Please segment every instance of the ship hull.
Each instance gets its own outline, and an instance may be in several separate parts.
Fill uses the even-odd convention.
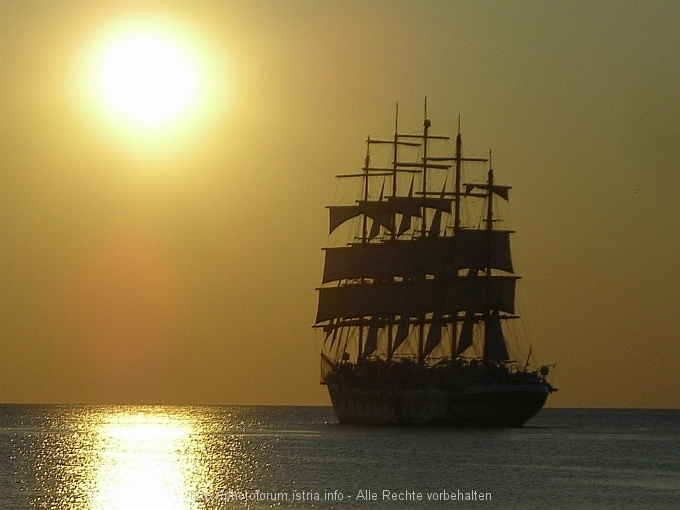
[[[392,425],[401,426],[447,426],[470,427],[521,427],[542,408],[550,391],[546,384],[515,384],[472,387],[461,390],[427,389],[375,389],[341,385],[337,383],[329,382],[327,384],[335,412],[341,424]]]

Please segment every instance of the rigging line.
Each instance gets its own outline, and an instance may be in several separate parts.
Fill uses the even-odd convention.
[[[518,319],[521,324],[523,336],[529,347],[533,347],[532,335],[530,331],[529,320],[523,294],[523,290],[521,285],[517,285],[515,292],[518,308],[518,315],[522,318]],[[521,274],[521,270],[517,267],[517,263],[513,259],[514,270],[514,274]]]
[[[521,319],[520,319],[523,335],[526,340],[526,342],[531,348],[533,345],[532,339],[530,331],[529,333],[528,319],[529,318],[525,317],[526,311],[524,304],[523,292],[522,291],[521,286],[517,286],[516,291],[516,296],[518,300],[519,304]]]
[[[338,200],[338,195],[339,191],[340,183],[339,179],[335,179],[335,187],[333,197],[333,202],[334,204],[339,203]]]

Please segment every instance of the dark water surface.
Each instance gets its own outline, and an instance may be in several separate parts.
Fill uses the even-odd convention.
[[[402,508],[671,509],[680,508],[680,410],[543,410],[522,429],[495,430],[366,428],[339,426],[330,407],[274,407],[76,406],[0,405],[0,509],[113,509],[295,508]]]

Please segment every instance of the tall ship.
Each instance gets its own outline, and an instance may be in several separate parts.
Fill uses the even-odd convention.
[[[327,386],[339,422],[345,424],[466,426],[471,427],[519,427],[537,413],[555,389],[548,381],[549,366],[530,368],[531,348],[523,352],[506,335],[519,318],[514,307],[517,277],[514,273],[510,244],[511,230],[504,229],[497,213],[498,203],[508,201],[510,187],[495,182],[491,158],[464,157],[459,123],[454,148],[448,137],[432,133],[426,102],[422,131],[409,134],[399,133],[398,106],[393,137],[386,139],[367,139],[364,165],[360,172],[337,176],[340,180],[353,182],[360,195],[353,202],[330,206],[330,236],[346,235],[343,245],[327,247],[314,327],[324,330],[324,341],[321,356],[321,383]],[[483,180],[462,182],[470,167],[482,170]],[[381,154],[385,163],[375,163]]]

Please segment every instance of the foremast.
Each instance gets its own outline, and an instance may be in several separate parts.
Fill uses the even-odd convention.
[[[495,195],[507,200],[509,187],[495,185],[490,158],[463,158],[459,123],[454,157],[431,156],[429,142],[436,139],[449,140],[446,136],[431,135],[426,105],[422,134],[400,134],[398,128],[398,107],[395,119],[395,131],[392,140],[367,139],[367,150],[362,172],[338,177],[362,177],[362,198],[350,206],[330,206],[330,233],[352,218],[361,218],[361,235],[358,241],[342,247],[327,248],[316,325],[326,332],[326,356],[332,360],[359,361],[370,357],[391,361],[396,357],[413,359],[422,365],[458,358],[473,346],[474,324],[484,323],[483,359],[489,362],[504,362],[510,359],[501,326],[501,319],[514,318],[515,281],[510,253],[509,230],[494,230],[493,199]],[[485,228],[463,227],[461,212],[462,199],[485,198],[486,206]],[[465,161],[490,162],[486,182],[464,185],[461,181],[462,165]],[[371,166],[371,147],[376,144],[392,144],[392,164],[383,168]],[[429,170],[445,170],[444,184],[440,191],[430,191],[428,184]],[[421,157],[415,161],[400,160],[401,146],[420,147]],[[370,181],[383,177],[379,200],[370,200]],[[397,188],[401,172],[412,175],[407,194]],[[455,168],[453,190],[446,190],[451,167]],[[420,192],[414,192],[415,179],[420,178]],[[385,195],[385,185],[389,178],[392,192]],[[442,341],[447,336],[448,348]]]

